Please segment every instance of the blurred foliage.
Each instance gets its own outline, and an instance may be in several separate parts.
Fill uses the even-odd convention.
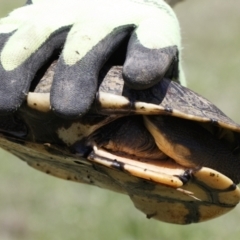
[[[22,162],[8,153],[1,151],[0,172],[0,240],[52,240],[56,239],[61,240],[85,239],[89,240],[100,239],[132,240],[137,239],[145,240],[152,239],[165,239],[191,240],[206,239],[217,240],[228,239],[235,240],[239,239],[240,231],[238,224],[240,217],[240,206],[228,214],[217,219],[204,223],[185,226],[179,226],[158,222],[154,220],[147,220],[144,215],[135,209],[128,197],[100,189],[70,182],[50,177],[28,167]],[[175,8],[182,27],[184,52],[183,59],[189,87],[211,100],[221,109],[236,121],[240,122],[240,116],[238,106],[240,99],[238,78],[240,78],[240,32],[239,28],[240,16],[239,12],[240,6],[240,1],[232,0],[225,1],[209,0],[190,0],[179,5]],[[12,9],[23,4],[25,0],[0,0],[0,18]]]

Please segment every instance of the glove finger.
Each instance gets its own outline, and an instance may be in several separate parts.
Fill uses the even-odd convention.
[[[168,73],[167,76],[171,72],[173,78],[178,78],[179,73],[178,69],[179,55],[178,49],[180,48],[180,34],[176,23],[174,23],[175,19],[171,17],[166,17],[163,19],[160,18],[157,22],[156,19],[149,19],[141,23],[134,33],[133,33],[129,42],[126,59],[123,70],[123,78],[128,86],[135,89],[145,89],[152,86],[158,82]]]
[[[31,83],[40,67],[44,65],[53,54],[55,50],[63,46],[70,27],[66,27],[48,36],[47,39],[43,41],[36,36],[29,39],[29,29],[25,29],[26,33],[22,30],[18,36],[18,30],[12,34],[1,34],[0,37],[0,114],[4,114],[16,111],[24,100],[28,92]],[[45,42],[42,45],[38,42]],[[39,47],[35,46],[39,43]]]
[[[62,54],[58,62],[51,90],[51,108],[59,116],[67,118],[76,118],[82,115],[88,111],[94,99],[97,89],[99,71],[110,56],[116,49],[120,45],[122,41],[128,37],[135,27],[134,25],[127,25],[116,28],[109,28],[104,31],[96,31],[98,25],[94,24],[91,26],[76,26],[71,29]],[[81,32],[77,30],[81,28]]]

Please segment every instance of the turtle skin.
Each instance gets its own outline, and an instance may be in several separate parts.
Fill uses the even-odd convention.
[[[50,109],[49,93],[54,73],[55,62],[44,73],[41,79],[36,79],[26,100],[19,110],[12,116],[2,116],[0,122],[0,146],[26,162],[32,167],[51,175],[65,179],[96,186],[129,195],[136,208],[143,212],[147,217],[171,223],[180,224],[196,223],[214,218],[228,212],[236,206],[240,199],[240,192],[237,186],[240,178],[239,153],[240,126],[230,119],[209,101],[190,90],[173,81],[165,79],[155,86],[146,90],[138,91],[127,88],[122,79],[122,67],[116,66],[106,68],[101,74],[99,91],[89,112],[83,117],[73,120],[58,118]]]

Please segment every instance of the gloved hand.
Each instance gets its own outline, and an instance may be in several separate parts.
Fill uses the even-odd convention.
[[[28,93],[31,82],[39,69],[46,63],[57,50],[62,49],[55,75],[50,95],[51,107],[60,116],[71,118],[79,117],[88,110],[94,99],[98,84],[98,73],[106,61],[116,50],[122,42],[130,37],[128,44],[127,53],[124,65],[123,76],[126,84],[135,89],[142,89],[150,87],[162,79],[164,75],[178,80],[182,72],[179,63],[180,35],[178,21],[171,7],[161,0],[36,0],[28,0],[27,5],[14,11],[7,17],[0,20],[0,113],[4,114],[16,111],[22,103]]]

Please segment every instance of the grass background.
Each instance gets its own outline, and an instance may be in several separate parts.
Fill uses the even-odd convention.
[[[185,226],[179,226],[158,222],[154,220],[147,220],[144,215],[137,211],[127,197],[104,190],[58,179],[43,174],[30,168],[13,156],[1,150],[0,155],[0,240],[7,240],[66,240],[81,239],[86,240],[103,239],[128,240],[137,239],[141,240],[154,239],[174,239],[195,240],[207,238],[213,240],[229,239],[233,240],[239,239],[240,233],[239,223],[240,215],[240,206],[228,214],[215,220],[204,223]],[[189,0],[184,3],[178,5],[175,9],[182,27],[184,53],[183,59],[189,87],[211,100],[228,115],[236,121],[240,123],[240,115],[238,106],[240,101],[239,85],[240,75],[240,30],[239,26],[240,20],[240,1],[232,0],[225,1],[213,0]],[[25,0],[0,0],[0,18],[12,9],[23,4]]]

